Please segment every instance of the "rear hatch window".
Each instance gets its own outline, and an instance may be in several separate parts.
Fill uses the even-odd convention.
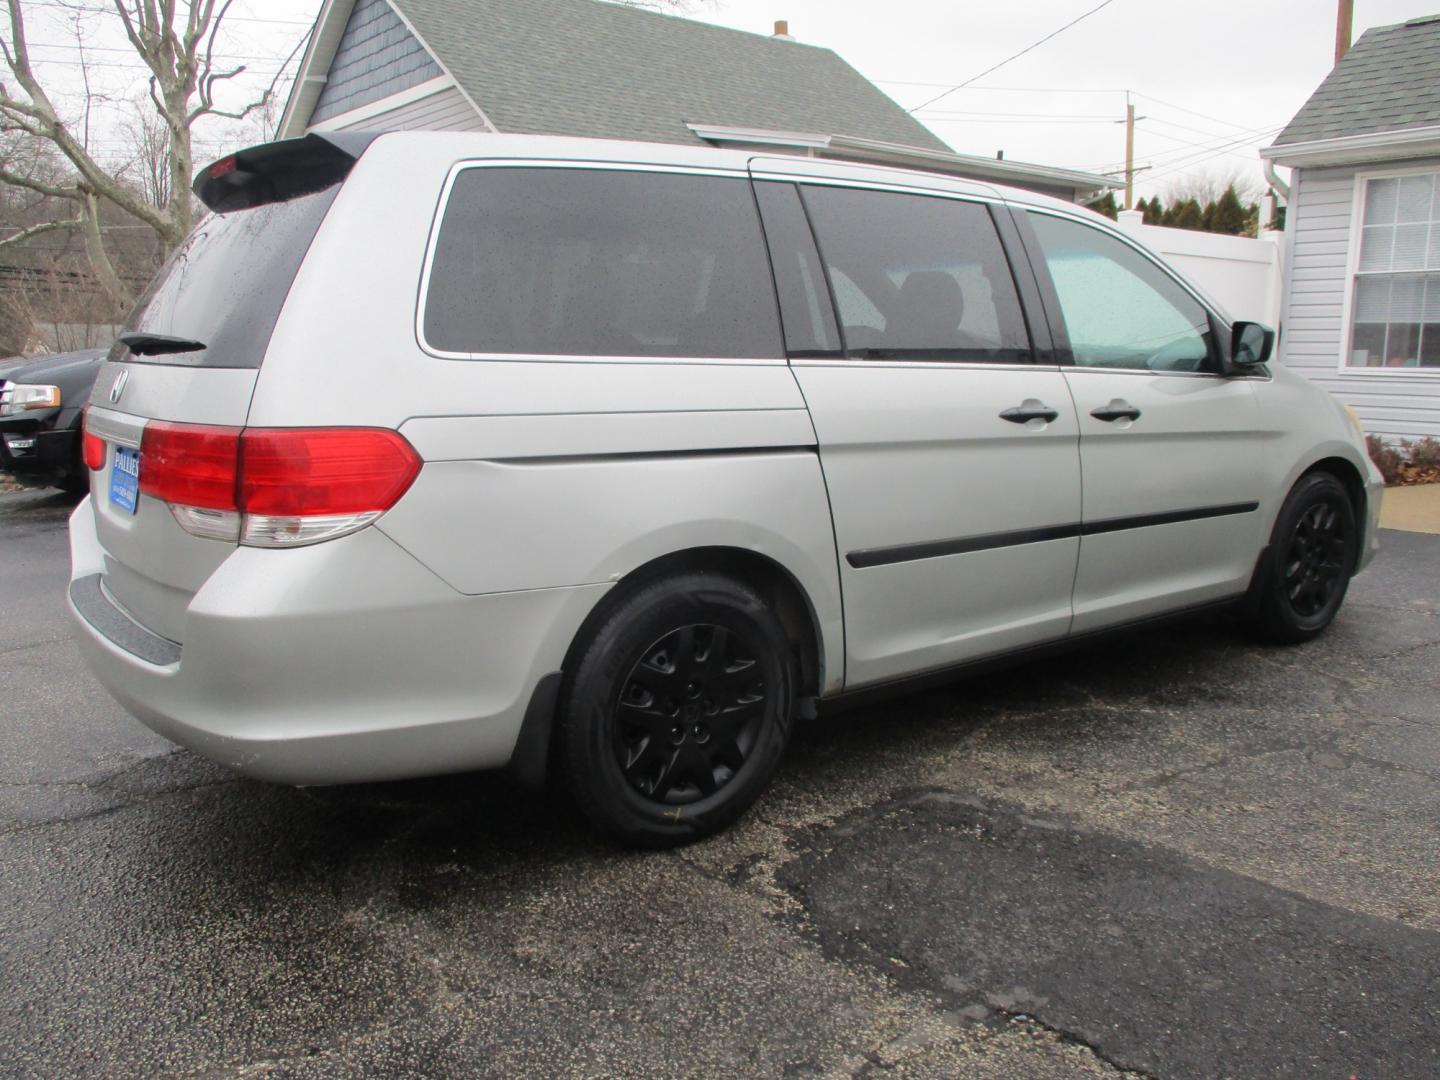
[[[240,152],[215,163],[201,173],[194,188],[209,210],[157,274],[136,305],[110,358],[116,360],[202,367],[258,368],[294,277],[355,158],[340,147],[315,135]]]

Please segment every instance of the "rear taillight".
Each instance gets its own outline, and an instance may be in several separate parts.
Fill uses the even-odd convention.
[[[141,445],[142,468],[139,483],[140,492],[170,504],[222,511],[238,510],[236,498],[240,428],[150,421],[144,429]]]
[[[247,429],[242,436],[240,499],[244,512],[274,515],[327,515],[385,510],[392,506],[413,482],[421,463],[410,444],[395,431],[376,429]]]
[[[103,439],[89,431],[89,407],[87,404],[82,413],[82,457],[85,466],[92,471],[103,469],[106,461],[106,447]]]
[[[168,503],[179,525],[196,535],[263,547],[297,546],[340,536],[369,524],[398,501],[417,476],[422,461],[407,441],[394,431],[368,428],[298,429],[229,428],[151,421],[142,436],[140,491]]]
[[[254,546],[281,547],[311,543],[352,532],[373,521],[400,499],[416,477],[422,462],[410,444],[396,432],[383,429],[245,429],[241,442],[240,506],[245,515],[240,542]]]

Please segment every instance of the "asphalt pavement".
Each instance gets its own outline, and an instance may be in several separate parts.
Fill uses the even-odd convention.
[[[1258,648],[1221,619],[1188,624],[802,725],[773,791],[729,834],[673,853],[637,854],[603,846],[574,820],[561,795],[532,796],[495,774],[363,787],[298,790],[238,779],[149,733],[111,701],[81,666],[64,611],[67,499],[26,492],[0,497],[0,1074],[13,1077],[830,1076],[1017,1077],[1436,1077],[1440,1060],[1440,536],[1389,532],[1330,634],[1301,648]]]

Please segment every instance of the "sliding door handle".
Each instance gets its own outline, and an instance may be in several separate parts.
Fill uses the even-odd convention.
[[[1008,408],[998,414],[1000,418],[1013,423],[1023,424],[1031,420],[1042,420],[1046,422],[1052,422],[1058,419],[1059,413],[1052,408],[1034,399],[1030,399],[1019,406]]]
[[[1129,403],[1121,399],[1114,399],[1107,405],[1099,407],[1091,411],[1090,416],[1105,422],[1113,422],[1121,419],[1136,420],[1141,416],[1141,410]]]

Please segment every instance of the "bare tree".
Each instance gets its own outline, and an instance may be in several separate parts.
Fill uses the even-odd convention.
[[[68,352],[107,345],[113,340],[115,329],[110,303],[95,285],[92,275],[85,272],[83,254],[38,259],[21,283],[10,282],[0,293],[0,355],[20,355],[51,352]]]
[[[1215,202],[1223,195],[1227,188],[1233,188],[1243,202],[1255,201],[1266,188],[1257,170],[1250,171],[1237,169],[1228,171],[1198,172],[1176,181],[1165,192],[1166,205],[1174,205],[1192,198],[1202,206]]]
[[[141,121],[141,183],[130,183],[123,169],[107,169],[88,145],[88,108],[77,129],[60,111],[34,71],[26,31],[25,0],[7,0],[10,40],[0,42],[14,85],[0,81],[0,130],[21,133],[52,144],[68,163],[69,173],[62,182],[38,182],[32,177],[0,168],[0,182],[72,204],[73,217],[42,224],[47,229],[79,229],[98,283],[117,308],[127,307],[132,290],[113,264],[101,231],[101,203],[113,205],[154,231],[166,251],[175,248],[188,233],[195,213],[190,185],[194,164],[192,127],[204,117],[244,118],[273,101],[278,74],[262,97],[237,110],[223,110],[216,102],[217,89],[246,71],[245,65],[227,66],[216,55],[216,39],[232,0],[71,0],[70,10],[117,18],[130,45],[149,72],[149,104],[155,122]]]
[[[117,174],[129,177],[137,184],[145,199],[153,206],[164,207],[170,204],[173,178],[170,162],[171,137],[169,128],[157,114],[141,107],[121,124],[121,128],[129,144],[132,156]]]

